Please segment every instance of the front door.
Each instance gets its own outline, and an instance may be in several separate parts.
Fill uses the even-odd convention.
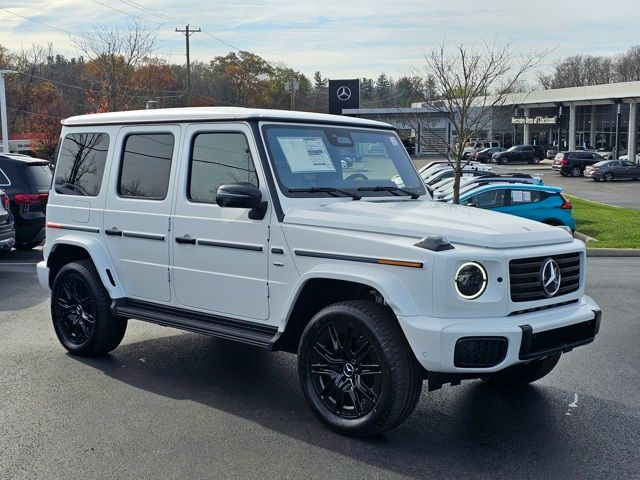
[[[219,207],[216,203],[216,195],[219,185],[243,182],[253,183],[261,189],[264,201],[270,198],[264,178],[253,162],[258,157],[249,127],[241,124],[225,125],[199,125],[188,126],[183,156],[188,164],[182,171],[178,184],[172,224],[173,272],[173,283],[177,302],[183,306],[207,311],[216,314],[254,320],[265,320],[269,316],[267,283],[269,222],[271,206],[263,219],[249,219],[249,209]]]
[[[104,238],[111,256],[114,260],[118,279],[127,297],[153,301],[170,302],[169,265],[169,223],[172,200],[172,180],[176,172],[177,149],[180,139],[180,126],[161,125],[157,126],[123,127],[118,133],[110,177],[109,193],[104,214]]]

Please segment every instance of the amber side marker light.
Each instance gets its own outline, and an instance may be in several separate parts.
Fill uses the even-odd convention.
[[[423,268],[423,262],[414,262],[404,261],[385,259],[378,259],[377,262],[378,264],[385,265],[398,266],[412,268]]]
[[[61,229],[63,228],[62,225],[54,223],[47,223],[47,228],[57,229]]]

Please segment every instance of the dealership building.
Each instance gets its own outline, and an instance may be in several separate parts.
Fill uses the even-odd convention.
[[[545,148],[559,144],[561,149],[574,150],[577,146],[612,149],[617,146],[619,154],[628,153],[631,160],[640,150],[638,146],[638,103],[640,99],[640,82],[625,82],[590,86],[545,90],[508,95],[505,102],[499,107],[495,107],[493,115],[485,130],[478,133],[478,138],[497,139],[506,147],[521,144],[535,144]],[[441,108],[418,103],[409,108],[346,108],[342,110],[343,114],[388,122],[398,128],[404,137],[413,137],[420,148],[417,154],[442,153],[442,138],[453,138],[456,134]]]

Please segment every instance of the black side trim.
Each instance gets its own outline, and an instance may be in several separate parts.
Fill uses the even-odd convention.
[[[66,225],[56,225],[55,227],[47,225],[48,228],[55,228],[73,231],[77,231],[91,233],[99,233],[100,229],[96,227],[89,227],[73,225],[68,225],[64,224]]]
[[[282,248],[276,247],[272,247],[271,249],[271,253],[276,254],[284,254],[284,250]]]
[[[273,177],[271,168],[266,151],[262,134],[259,127],[258,121],[251,121],[249,124],[252,131],[259,155],[260,164],[261,164],[270,194],[276,216],[279,222],[283,222],[285,215],[280,200],[277,188]]]
[[[225,248],[236,249],[261,252],[263,250],[263,246],[259,245],[247,244],[227,242],[214,241],[208,240],[204,240],[198,239],[198,245]]]
[[[274,340],[278,332],[277,327],[198,312],[135,300],[127,299],[118,299],[113,301],[111,308],[116,315],[127,317],[202,334],[236,341],[264,348],[271,349]]]
[[[364,263],[371,263],[376,264],[378,263],[378,259],[370,257],[365,257],[348,255],[338,254],[332,254],[328,253],[311,251],[301,250],[294,250],[294,252],[297,256],[301,256],[319,258],[333,259],[337,260],[352,261]]]
[[[112,274],[110,270],[111,269],[106,269],[107,277],[108,275],[109,280],[113,287],[116,287],[116,284]]]
[[[165,236],[160,234],[150,234],[146,233],[132,232],[124,231],[123,233],[122,231],[122,236],[126,237],[144,239],[160,241],[165,241]]]

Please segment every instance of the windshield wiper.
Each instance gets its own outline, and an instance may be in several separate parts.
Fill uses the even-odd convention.
[[[345,190],[339,188],[329,187],[311,187],[307,188],[298,188],[288,189],[288,193],[327,193],[335,197],[339,197],[338,193],[352,198],[354,200],[360,200],[362,197],[356,193]]]
[[[408,195],[413,199],[419,198],[420,194],[414,191],[409,190],[395,186],[376,186],[374,187],[361,187],[357,189],[360,191],[371,191],[375,192],[382,191],[390,192],[397,196],[401,194]]]

